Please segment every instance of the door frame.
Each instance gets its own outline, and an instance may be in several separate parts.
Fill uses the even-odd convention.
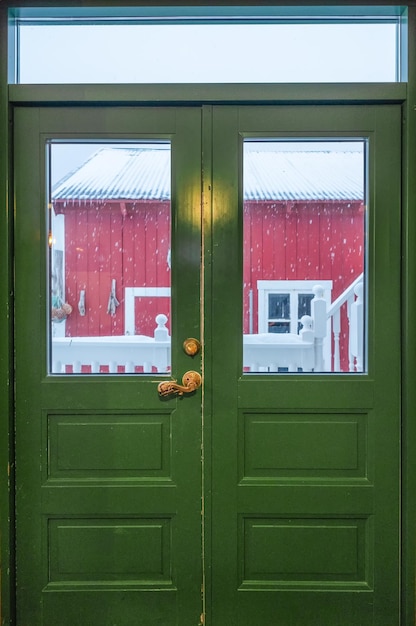
[[[148,86],[144,89],[133,85],[93,86],[87,90],[82,86],[43,86],[11,85],[7,89],[7,34],[8,22],[7,9],[14,6],[36,6],[36,0],[16,2],[12,0],[2,3],[0,11],[0,192],[2,211],[0,216],[1,258],[2,273],[0,277],[0,415],[0,503],[1,624],[14,624],[14,578],[13,489],[14,481],[13,353],[13,174],[11,165],[12,149],[12,119],[15,106],[59,104],[62,100],[76,105],[97,104],[112,106],[134,104],[189,103],[205,105],[235,103],[253,104],[352,103],[398,103],[402,106],[403,120],[402,144],[403,148],[402,192],[403,198],[402,270],[402,433],[403,437],[402,486],[403,505],[402,514],[403,557],[402,576],[402,626],[415,625],[416,521],[416,421],[413,414],[416,403],[416,329],[412,314],[416,307],[416,249],[412,238],[416,232],[416,178],[413,174],[416,169],[416,112],[413,105],[416,100],[416,1],[402,3],[392,0],[388,4],[407,6],[409,30],[408,51],[408,83],[352,85],[241,85],[237,87],[228,85],[190,85]],[[209,253],[211,226],[208,218],[204,224],[205,248]],[[206,207],[210,202],[210,191],[208,183],[205,187],[203,202]],[[211,131],[209,118],[205,117],[203,134],[208,136]],[[205,279],[205,287],[210,288],[211,275],[208,270]],[[276,0],[273,4],[290,4]],[[206,346],[206,357],[211,349]],[[106,1],[96,5],[112,4]]]

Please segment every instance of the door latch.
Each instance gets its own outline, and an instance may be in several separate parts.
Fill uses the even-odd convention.
[[[200,387],[202,383],[202,377],[197,371],[187,371],[182,378],[182,386],[175,381],[164,381],[158,384],[158,392],[161,397],[165,397],[171,395],[177,395],[182,396],[185,394],[190,394]]]

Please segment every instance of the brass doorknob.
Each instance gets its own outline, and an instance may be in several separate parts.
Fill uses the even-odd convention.
[[[182,385],[180,385],[175,381],[164,381],[158,384],[158,392],[161,397],[164,397],[176,394],[180,396],[191,393],[200,387],[202,383],[202,377],[197,371],[188,371],[183,376],[182,381]]]
[[[183,343],[183,348],[186,354],[190,356],[194,356],[199,352],[201,348],[201,344],[200,343],[197,339],[193,338],[187,338]]]

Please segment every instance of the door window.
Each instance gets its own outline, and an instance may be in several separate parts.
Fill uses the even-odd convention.
[[[244,371],[294,372],[363,372],[366,353],[365,316],[366,216],[367,212],[365,179],[366,141],[310,141],[250,140],[244,142],[244,299],[243,303],[244,325]]]
[[[170,331],[171,327],[170,294],[171,261],[170,244],[171,205],[170,194],[170,144],[165,142],[141,143],[65,143],[55,141],[48,143],[49,161],[49,218],[50,350],[50,372],[55,374],[144,373],[170,371]]]

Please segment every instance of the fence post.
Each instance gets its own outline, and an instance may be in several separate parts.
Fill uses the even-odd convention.
[[[354,360],[355,357],[355,369],[358,373],[363,371],[363,356],[364,334],[364,313],[363,290],[363,283],[361,282],[354,287],[354,292],[357,297],[351,306],[350,323],[349,350]],[[352,370],[354,372],[354,364]]]
[[[158,372],[166,372],[170,363],[170,348],[161,346],[157,347],[157,343],[162,342],[170,342],[169,332],[166,326],[168,319],[166,315],[162,314],[158,314],[155,319],[157,326],[154,333],[155,346],[153,360],[153,364],[156,368]],[[146,363],[144,366],[144,370],[146,373]]]
[[[313,319],[314,340],[315,346],[315,364],[314,371],[322,372],[325,371],[323,353],[323,341],[327,333],[327,308],[326,301],[324,298],[324,289],[320,284],[313,287],[314,298],[311,302],[311,315]]]
[[[166,328],[166,324],[168,319],[166,315],[162,314],[158,314],[155,319],[157,326],[154,332],[154,338],[156,342],[163,341],[169,341],[169,336],[168,329]]]
[[[341,319],[341,313],[339,308],[334,313],[332,317],[332,328],[334,344],[333,369],[334,372],[338,372],[341,371],[340,360],[340,341]]]

